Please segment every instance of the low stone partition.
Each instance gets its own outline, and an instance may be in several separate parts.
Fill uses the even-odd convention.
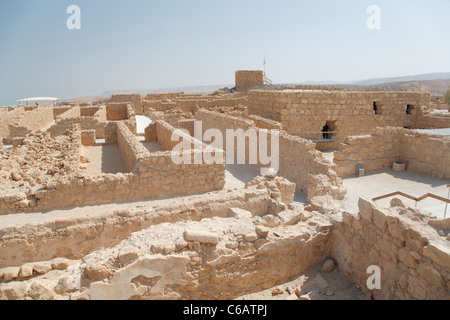
[[[339,152],[335,153],[334,161],[337,166],[337,172],[339,176],[345,176],[359,173],[357,163],[362,164],[366,172],[374,171],[384,169],[391,168],[394,162],[406,162],[408,170],[422,174],[443,179],[450,179],[450,137],[417,132],[401,128],[376,128],[371,135],[348,137],[341,146]]]
[[[432,225],[442,225],[415,210],[398,207],[383,209],[376,207],[374,203],[360,198],[358,213],[344,213],[340,216],[334,218],[334,227],[333,232],[334,246],[332,254],[342,272],[365,292],[370,291],[374,299],[437,299],[450,300],[450,241],[443,236],[448,233],[449,224],[444,229]],[[381,272],[381,289],[368,289],[367,280],[373,273],[366,272],[370,266],[377,266]]]
[[[268,214],[271,202],[271,191],[267,189],[260,190],[252,189],[244,189],[231,191],[221,191],[209,194],[207,197],[200,195],[150,202],[146,207],[117,210],[99,214],[94,211],[88,215],[54,219],[50,217],[44,222],[37,222],[13,226],[0,226],[0,236],[3,244],[0,248],[0,268],[11,267],[19,267],[25,263],[45,261],[57,258],[80,259],[85,255],[93,251],[114,246],[118,244],[133,233],[157,224],[178,222],[187,220],[194,221],[199,221],[205,218],[228,217],[228,208],[238,208],[250,211],[255,216],[262,216]]]

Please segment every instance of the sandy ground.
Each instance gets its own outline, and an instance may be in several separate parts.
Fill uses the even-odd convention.
[[[348,191],[347,196],[344,202],[347,210],[358,211],[358,202],[359,198],[364,198],[370,200],[376,197],[399,191],[415,197],[419,197],[425,194],[431,193],[448,199],[449,189],[447,186],[450,181],[430,177],[407,171],[399,173],[389,169],[372,173],[369,173],[362,177],[358,177],[354,176],[344,179],[344,186]],[[417,208],[424,209],[430,212],[438,218],[444,218],[445,204],[439,200],[428,198],[417,204]],[[414,208],[416,207],[415,201],[399,196],[395,196],[400,199],[408,206]],[[390,207],[392,197],[375,202],[380,206],[385,207]],[[447,217],[450,217],[450,205],[447,211]]]
[[[249,165],[244,165],[232,164],[234,165],[226,164],[226,183],[224,189],[230,190],[237,189],[243,189],[247,183],[251,181],[256,177],[260,175],[260,169],[256,168]]]
[[[337,267],[333,271],[326,273],[321,271],[321,266],[311,269],[287,282],[272,288],[260,292],[248,294],[235,299],[238,300],[304,300],[308,299],[313,300],[370,300],[370,296],[364,294],[358,289],[341,273]]]

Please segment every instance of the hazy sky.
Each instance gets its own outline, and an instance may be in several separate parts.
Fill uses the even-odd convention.
[[[100,94],[106,91],[201,85],[234,84],[234,71],[240,69],[262,69],[262,60],[266,54],[268,75],[275,83],[292,83],[329,80],[344,81],[450,71],[450,0],[398,0],[384,1],[376,0],[330,1],[200,0],[115,0],[0,0],[0,104],[14,104],[17,99],[35,96],[51,96],[66,98]],[[78,5],[81,10],[81,30],[69,30],[65,24],[69,16],[66,12],[69,5]],[[381,30],[368,30],[366,22],[369,16],[366,9],[371,5],[377,5],[381,10]]]

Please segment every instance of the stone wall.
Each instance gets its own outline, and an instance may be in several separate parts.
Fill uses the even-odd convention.
[[[77,118],[81,117],[81,109],[79,105],[76,105],[71,107],[64,112],[57,116],[55,120],[61,120],[66,119]]]
[[[408,170],[422,174],[443,179],[450,179],[450,137],[416,132],[407,129],[399,128],[378,128],[370,135],[348,137],[341,146],[339,152],[335,153],[334,161],[337,166],[337,172],[339,176],[344,176],[358,173],[357,163],[359,163],[363,165],[366,172],[374,171],[384,169],[391,168],[394,161],[406,162]]]
[[[203,95],[188,96],[184,95],[175,97],[172,99],[150,100],[144,99],[143,102],[145,114],[149,114],[149,110],[151,109],[164,112],[174,109],[179,109],[183,112],[188,113],[196,113],[199,108],[203,108],[210,109],[216,107],[232,107],[240,105],[247,105],[247,97],[236,94],[230,97],[228,96],[223,97],[219,96]],[[153,99],[157,98],[151,97]]]
[[[34,131],[42,130],[48,126],[53,122],[53,107],[26,107],[20,106],[10,109],[2,108],[0,112],[0,136],[6,139],[6,141],[10,142],[15,138],[23,138],[28,134]]]
[[[263,71],[241,70],[235,72],[235,80],[236,90],[241,91],[245,91],[263,85]]]
[[[343,142],[347,136],[365,134],[370,133],[375,127],[382,126],[411,127],[415,124],[419,108],[430,104],[430,95],[423,93],[401,92],[365,92],[306,90],[251,90],[248,95],[249,103],[248,109],[249,113],[280,122],[284,130],[291,134],[298,135],[305,138],[316,140],[322,139],[322,129],[327,123],[333,130],[338,132],[332,136],[339,142]],[[412,108],[407,115],[407,108],[409,104]],[[374,110],[374,102],[377,107],[377,115]]]
[[[51,219],[45,222],[40,222],[33,225],[5,226],[0,226],[0,235],[3,244],[0,248],[0,268],[18,266],[31,262],[47,261],[56,258],[79,259],[92,251],[117,245],[133,233],[157,224],[178,222],[187,220],[194,221],[199,221],[206,218],[227,217],[229,208],[239,208],[250,211],[255,216],[267,215],[271,201],[269,190],[252,190],[221,191],[208,197],[200,195],[178,198],[168,201],[158,201],[144,208],[137,208],[117,210],[100,214],[94,213],[81,217]],[[75,231],[77,236],[73,237]]]
[[[335,220],[333,229],[334,247],[332,254],[344,274],[360,287],[363,292],[369,292],[366,282],[370,275],[367,271],[368,266],[378,266],[381,271],[381,290],[370,290],[374,299],[437,299],[450,300],[450,250],[449,241],[439,235],[438,230],[430,225],[430,220],[414,210],[397,207],[389,209],[378,208],[371,202],[360,199],[359,206],[359,213],[343,213],[342,217]]]
[[[119,141],[125,162],[132,173],[126,174],[103,174],[94,176],[81,172],[64,177],[56,178],[47,182],[46,187],[38,190],[30,189],[27,194],[7,194],[0,198],[0,214],[34,211],[114,202],[199,193],[222,189],[225,184],[225,164],[205,164],[177,165],[173,163],[171,151],[152,153],[139,147],[136,138],[125,123],[117,122],[110,122],[109,125],[114,125]],[[171,133],[176,129],[161,121],[161,126]],[[196,151],[187,151],[187,153],[193,164]],[[81,131],[78,142],[81,146]],[[23,200],[26,200],[26,204],[22,205]]]
[[[94,117],[97,112],[98,112],[100,108],[98,107],[94,107],[90,106],[92,107],[81,107],[80,110],[80,114],[81,116]]]
[[[117,142],[117,134],[116,125],[117,121],[111,121],[107,120],[107,113],[106,106],[100,106],[93,116],[85,116],[73,117],[79,112],[75,111],[68,115],[67,112],[58,117],[56,123],[47,130],[53,138],[64,134],[66,131],[71,129],[74,124],[80,124],[82,131],[91,130],[95,130],[96,139],[105,139],[106,144],[113,144]],[[110,114],[112,118],[123,118],[127,120],[119,120],[122,122],[134,133],[136,132],[136,119],[134,111],[132,109],[131,105],[127,104],[117,104],[113,103],[110,107]]]
[[[116,94],[112,95],[111,100],[111,102],[124,103],[130,103],[133,105],[136,115],[144,115],[142,101],[142,97],[140,94],[132,93],[125,93],[123,94]]]
[[[128,110],[129,103],[108,103],[106,106],[106,117],[108,121],[118,121],[125,120],[129,119]]]
[[[335,171],[335,165],[327,161],[319,151],[315,150],[315,144],[310,141],[294,136],[288,135],[284,131],[280,131],[279,140],[279,168],[278,175],[287,179],[296,184],[298,190],[307,192],[309,181],[309,175],[323,175],[333,180],[331,183],[335,187],[336,191],[335,196],[340,198],[344,193],[342,186],[342,181],[336,177]],[[255,126],[253,121],[213,112],[205,110],[199,110],[196,116],[196,120],[201,121],[203,133],[209,129],[216,129],[220,130],[224,138],[224,149],[226,152],[226,130],[231,129],[236,130],[241,129],[245,132],[250,129],[254,129],[258,134],[261,130]],[[248,139],[246,139],[245,150],[246,148],[246,163],[249,163],[249,149]],[[271,136],[269,132],[268,137],[268,143],[269,155],[271,149],[270,142]],[[235,143],[235,159],[237,156],[236,148],[238,143]]]
[[[0,263],[7,259],[16,263],[0,270],[0,299],[23,299],[27,296],[36,299],[43,295],[32,288],[43,286],[46,296],[56,299],[177,299],[234,299],[245,293],[261,291],[282,283],[320,264],[331,254],[332,226],[322,215],[299,211],[284,210],[282,204],[273,205],[275,193],[279,196],[279,190],[255,187],[249,190],[215,193],[207,200],[197,197],[178,199],[164,203],[155,203],[153,207],[125,210],[96,217],[92,215],[69,220],[54,221],[33,226],[0,228],[3,239],[8,242],[8,246],[0,249]],[[33,235],[32,250],[23,249],[29,234]],[[59,258],[65,255],[83,260],[69,261]],[[14,252],[34,252],[36,256],[15,254]],[[77,232],[76,240],[67,236]]]
[[[256,126],[261,129],[265,129],[272,130],[270,129],[282,130],[282,127],[280,123],[272,120],[268,119],[255,115],[250,115],[246,118],[254,122],[255,126]]]

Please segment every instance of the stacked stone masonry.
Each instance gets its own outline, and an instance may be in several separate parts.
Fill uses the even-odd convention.
[[[334,162],[337,166],[337,172],[339,176],[353,175],[358,173],[358,164],[362,164],[366,172],[374,171],[383,169],[392,168],[394,162],[401,162],[406,163],[407,170],[426,175],[442,179],[450,179],[450,137],[445,136],[420,133],[401,128],[378,128],[370,135],[348,137],[341,146],[339,152],[335,152]]]

